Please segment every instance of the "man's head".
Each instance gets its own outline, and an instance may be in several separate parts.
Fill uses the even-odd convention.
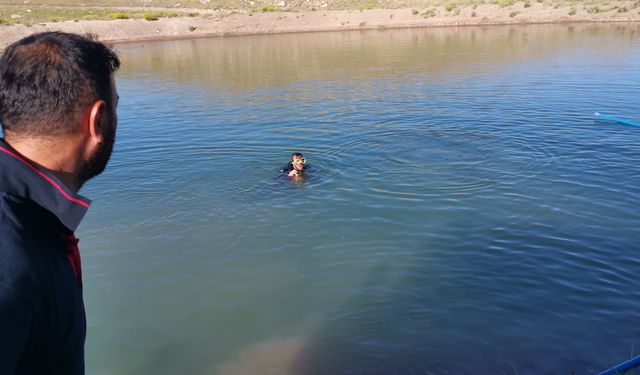
[[[306,164],[306,160],[303,154],[296,152],[291,155],[291,163],[294,169],[298,171],[303,171],[304,169],[304,165]]]
[[[81,158],[81,170],[77,171],[80,184],[104,170],[112,150],[117,123],[116,109],[118,98],[113,75],[120,65],[119,59],[113,51],[102,43],[78,35],[58,32],[48,32],[31,35],[8,46],[0,60],[0,121],[7,141],[29,139],[56,144],[61,139],[73,139],[86,144],[86,155]]]

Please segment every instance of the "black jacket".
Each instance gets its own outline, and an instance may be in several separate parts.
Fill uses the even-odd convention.
[[[84,346],[86,327],[77,241],[73,234],[89,206],[90,201],[69,191],[56,177],[36,167],[0,139],[0,374],[84,374]]]

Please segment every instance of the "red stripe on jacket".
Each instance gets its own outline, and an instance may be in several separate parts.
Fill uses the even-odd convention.
[[[83,201],[76,198],[71,197],[66,191],[53,180],[48,176],[34,166],[18,155],[0,146],[0,151],[1,151],[11,156],[25,164],[52,185],[68,200],[74,203],[76,203],[84,207],[88,208],[89,204]]]

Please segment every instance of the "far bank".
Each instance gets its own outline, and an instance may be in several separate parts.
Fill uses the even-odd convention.
[[[560,4],[532,2],[520,2],[505,6],[499,4],[461,5],[448,5],[392,9],[334,10],[293,11],[245,10],[213,10],[195,14],[186,8],[178,9],[181,13],[191,15],[150,20],[140,19],[76,20],[60,22],[47,22],[28,25],[22,24],[0,25],[0,50],[14,41],[36,32],[49,31],[60,31],[95,34],[102,41],[113,43],[242,35],[351,30],[378,30],[405,28],[485,25],[529,24],[586,22],[640,22],[640,3],[623,1],[603,5],[588,3]]]

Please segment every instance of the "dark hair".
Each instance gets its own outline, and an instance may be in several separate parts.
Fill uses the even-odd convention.
[[[291,154],[291,159],[293,160],[295,158],[300,158],[304,157],[302,153],[296,152],[295,152]]]
[[[111,76],[119,68],[120,62],[115,52],[101,42],[94,41],[93,37],[59,32],[45,32],[29,36],[10,45],[0,59],[0,121],[5,132],[34,135],[52,135],[71,134],[77,130],[75,120],[87,106],[98,100],[104,100],[109,107],[111,103]]]

